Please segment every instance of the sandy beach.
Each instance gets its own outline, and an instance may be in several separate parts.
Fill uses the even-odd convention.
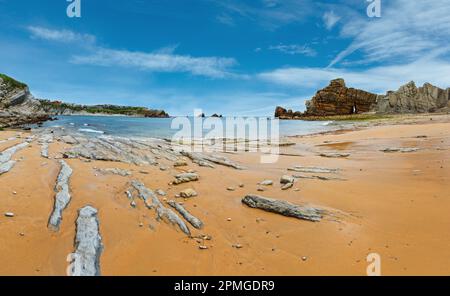
[[[166,171],[155,165],[140,166],[122,162],[90,161],[80,158],[64,159],[73,170],[70,180],[71,202],[65,210],[59,231],[52,231],[47,226],[54,202],[54,187],[60,168],[61,152],[72,146],[59,140],[49,143],[49,159],[41,157],[41,145],[35,140],[27,147],[14,154],[15,166],[0,177],[1,196],[0,201],[0,275],[66,275],[67,256],[74,251],[75,223],[80,208],[89,204],[97,208],[103,247],[100,260],[101,275],[366,275],[368,253],[380,253],[382,275],[450,275],[450,216],[450,115],[428,115],[399,120],[365,123],[357,129],[286,139],[293,144],[282,148],[278,163],[261,164],[259,153],[228,153],[223,155],[246,168],[241,170],[218,165],[212,168],[198,166],[186,158],[187,166],[175,167],[164,158],[159,161],[167,166]],[[200,231],[191,227],[191,238],[169,223],[155,221],[154,211],[146,208],[141,200],[136,200],[136,208],[131,207],[125,193],[131,180],[138,180],[151,190],[161,189],[168,194],[161,201],[176,199],[205,225]],[[327,211],[320,223],[292,218],[247,207],[241,201],[249,193],[303,205],[310,205]],[[27,131],[0,131],[0,152],[21,142],[29,135]],[[169,186],[175,175],[193,169],[200,177],[199,181]],[[287,171],[296,166],[309,166],[339,169],[331,174],[316,174]],[[118,168],[132,172],[130,177],[98,173],[101,168]],[[280,177],[284,175],[297,175],[293,188],[281,190]],[[199,195],[188,199],[175,198],[181,190],[193,188]],[[419,148],[413,151],[382,152],[388,148]],[[324,153],[348,153],[348,157],[323,157]],[[257,185],[264,180],[273,180],[273,185]],[[14,213],[14,217],[6,217],[3,213]]]

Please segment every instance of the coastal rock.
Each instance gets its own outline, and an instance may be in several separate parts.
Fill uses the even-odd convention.
[[[288,168],[289,171],[292,171],[304,173],[337,173],[341,170],[334,168],[317,167],[307,166],[295,166],[292,168]]]
[[[26,124],[38,123],[50,119],[49,115],[43,111],[40,102],[32,96],[26,84],[17,81],[3,74],[0,74],[0,127],[7,127],[18,126]]]
[[[348,153],[339,153],[335,152],[333,153],[319,153],[319,156],[329,158],[346,158],[350,156],[350,154]]]
[[[54,206],[53,211],[49,219],[48,226],[51,229],[58,232],[62,218],[62,213],[69,203],[71,198],[69,187],[69,181],[71,176],[73,172],[69,165],[65,161],[61,160],[60,163],[61,166],[59,176],[58,174],[57,182],[55,188],[56,196],[55,194]]]
[[[273,185],[273,181],[271,180],[265,180],[261,182],[258,184],[264,186],[269,186]]]
[[[157,216],[157,220],[163,220],[173,225],[178,226],[181,231],[190,237],[190,231],[188,227],[178,215],[170,209],[165,207],[152,190],[146,188],[144,184],[136,180],[131,182],[133,188],[137,190],[139,196],[144,202],[144,203],[148,209],[155,209]]]
[[[320,221],[322,218],[322,211],[319,209],[307,206],[302,206],[293,204],[286,201],[278,200],[270,198],[254,195],[247,195],[242,201],[243,203],[252,208],[262,209],[262,210],[279,214],[290,217],[294,217],[300,219],[316,222]]]
[[[17,161],[11,160],[11,159],[14,154],[20,150],[23,149],[29,145],[29,143],[27,142],[23,142],[7,149],[6,149],[0,153],[0,175],[1,175],[10,171],[14,166],[16,162]]]
[[[98,211],[94,208],[90,206],[86,206],[79,210],[78,217],[76,223],[75,251],[72,255],[72,260],[70,267],[70,272],[72,276],[100,276],[100,256],[103,248],[101,235],[99,229],[99,223],[97,215]]]
[[[379,113],[418,113],[435,112],[449,107],[450,95],[450,87],[445,90],[427,83],[426,83],[421,87],[417,88],[414,82],[412,81],[402,86],[396,91],[390,91],[385,95],[378,96],[376,110]]]
[[[286,110],[285,108],[278,106],[275,111],[274,117],[276,118],[283,119],[292,119],[301,118],[302,114],[303,116],[302,112],[298,112],[290,110]]]
[[[351,88],[347,88],[343,79],[340,78],[332,80],[328,86],[321,90],[320,89],[311,100],[306,102],[306,110],[305,115],[310,116],[321,116],[344,115],[362,113],[372,111],[376,105],[377,101],[377,95],[375,94],[358,89]]]
[[[187,157],[200,166],[214,168],[213,164],[217,164],[236,169],[241,170],[245,168],[233,162],[227,158],[213,155],[209,155],[201,153],[197,153],[184,151],[181,151],[181,154]]]
[[[168,201],[168,204],[176,210],[177,210],[178,213],[195,228],[197,229],[201,229],[203,226],[203,222],[191,214],[180,204],[174,201]]]
[[[381,150],[382,152],[389,153],[399,152],[404,153],[416,152],[420,149],[418,148],[386,148]]]
[[[177,185],[194,181],[198,181],[199,179],[199,178],[198,174],[194,173],[183,173],[176,176],[175,175],[176,180],[172,182],[172,184]]]
[[[130,171],[117,168],[107,168],[101,169],[97,168],[96,171],[104,175],[117,175],[125,177],[132,175]]]
[[[280,179],[280,183],[283,184],[285,184],[294,183],[295,181],[294,177],[293,177],[289,175],[283,175]]]
[[[182,191],[179,194],[180,197],[183,198],[187,198],[196,197],[198,195],[196,191],[192,189],[186,189]]]

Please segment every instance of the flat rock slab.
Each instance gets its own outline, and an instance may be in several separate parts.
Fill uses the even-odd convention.
[[[100,276],[100,256],[103,248],[102,241],[99,230],[99,223],[97,215],[98,211],[94,208],[90,206],[86,206],[79,210],[79,214],[76,223],[75,251],[72,255],[71,274],[75,276]]]
[[[19,144],[9,148],[0,153],[0,175],[4,174],[8,172],[13,168],[16,163],[16,161],[12,160],[11,159],[14,154],[20,150],[28,146],[29,145],[28,141],[23,143]]]
[[[322,211],[319,209],[307,206],[302,206],[293,204],[286,201],[278,200],[270,198],[260,196],[256,195],[246,195],[241,202],[252,208],[256,208],[262,210],[279,214],[286,216],[310,221],[317,222],[321,221],[322,217]]]
[[[288,168],[289,171],[293,171],[303,173],[316,173],[314,174],[321,173],[337,173],[341,170],[340,169],[334,168],[316,167],[310,166],[295,166],[292,168]]]
[[[350,156],[350,154],[348,153],[320,153],[319,156],[329,158],[346,158]]]
[[[394,152],[407,153],[416,152],[420,149],[418,148],[400,148],[394,147],[396,148],[386,148],[381,150],[382,152],[389,153],[396,153]]]
[[[57,181],[55,188],[56,196],[55,194],[54,208],[52,213],[49,219],[48,227],[55,231],[58,231],[62,218],[62,213],[69,203],[71,198],[69,187],[69,181],[71,176],[73,172],[69,165],[65,161],[61,160],[60,162],[61,166],[60,172],[58,176]]]

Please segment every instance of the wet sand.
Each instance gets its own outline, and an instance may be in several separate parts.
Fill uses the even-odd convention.
[[[60,232],[48,231],[47,224],[54,202],[54,186],[59,170],[58,160],[52,158],[69,145],[58,142],[50,144],[50,160],[40,157],[40,147],[36,142],[15,154],[13,159],[19,160],[11,171],[0,176],[1,195],[0,200],[0,275],[65,275],[68,264],[66,258],[74,249],[75,223],[78,209],[88,204],[95,206],[99,210],[100,231],[104,246],[100,261],[102,275],[366,275],[366,258],[369,253],[380,253],[382,275],[450,275],[450,215],[450,121],[447,115],[439,120],[422,120],[415,123],[373,126],[351,131],[290,138],[296,145],[281,148],[283,153],[302,156],[280,156],[279,161],[272,164],[260,164],[260,154],[254,153],[225,154],[231,159],[245,166],[246,170],[236,170],[221,166],[212,169],[198,166],[188,161],[188,166],[161,171],[158,166],[140,167],[123,163],[94,161],[88,162],[77,159],[66,160],[74,172],[70,182],[72,200],[64,212]],[[136,209],[131,208],[124,192],[132,179],[140,180],[151,190],[162,189],[168,193],[168,199],[175,199],[174,195],[187,188],[194,188],[199,195],[183,202],[185,207],[206,224],[202,230],[192,230],[193,236],[210,235],[212,240],[192,239],[168,224],[155,221],[155,215],[138,200]],[[332,215],[326,215],[321,222],[313,223],[249,208],[240,202],[246,194],[256,194],[300,204],[309,204],[328,210]],[[336,176],[346,180],[298,179],[291,190],[281,191],[279,181],[283,174],[297,174],[286,169],[296,165],[329,167],[342,169]],[[200,181],[174,186],[169,185],[175,174],[193,168],[200,176]],[[120,168],[130,170],[133,176],[125,177],[98,174],[93,168]],[[419,151],[410,153],[386,153],[379,151],[389,147],[417,147]],[[317,156],[323,152],[343,152],[351,154],[348,158],[328,158]],[[0,143],[0,151],[23,141],[27,134],[21,131],[23,138]],[[257,192],[258,183],[266,179],[274,180],[274,186],[265,186],[266,192]],[[0,141],[16,135],[18,131],[1,131]],[[5,212],[14,212],[15,218],[4,217]],[[206,250],[199,249],[199,245],[208,246]],[[234,187],[236,191],[228,191],[226,187]],[[240,244],[242,248],[233,248],[234,244]]]

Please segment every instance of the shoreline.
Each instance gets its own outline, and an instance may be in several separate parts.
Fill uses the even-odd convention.
[[[16,166],[0,176],[0,186],[7,188],[0,202],[0,231],[4,234],[0,248],[0,275],[65,275],[67,254],[74,251],[75,224],[79,209],[89,204],[98,210],[99,231],[104,248],[100,256],[101,275],[292,275],[365,275],[367,254],[375,252],[381,254],[383,275],[449,274],[449,268],[442,258],[448,258],[450,241],[444,234],[450,223],[446,210],[450,207],[446,189],[450,176],[450,116],[426,116],[357,125],[351,130],[287,138],[296,145],[281,146],[277,163],[260,164],[261,153],[205,153],[180,155],[162,140],[113,141],[114,137],[107,137],[100,142],[79,136],[67,136],[58,132],[51,134],[8,130],[0,132],[0,152],[28,140],[31,144],[12,155]],[[134,197],[135,208],[125,193],[134,179],[155,192],[160,188],[166,195],[156,195],[164,207],[170,209],[169,200],[175,200],[205,225],[198,231],[180,216],[192,234],[188,237],[175,225],[155,220],[155,214],[138,198]],[[326,210],[327,214],[318,222],[310,222],[250,208],[241,202],[249,193]],[[71,199],[63,214],[59,232],[48,230],[47,223],[54,204],[54,188],[62,159],[74,170],[69,182]],[[200,180],[172,186],[174,175],[195,171]],[[283,175],[296,176],[292,187],[283,191],[279,180]],[[175,196],[187,189],[197,191],[196,197],[182,198]],[[89,143],[93,149],[85,152],[76,147]],[[387,149],[404,148],[404,152],[382,152]],[[95,157],[117,159],[112,161],[90,159],[85,157]],[[273,180],[273,185],[260,185],[263,180]],[[30,247],[39,251],[39,257],[29,251]],[[15,213],[13,218],[4,217],[5,212]]]

